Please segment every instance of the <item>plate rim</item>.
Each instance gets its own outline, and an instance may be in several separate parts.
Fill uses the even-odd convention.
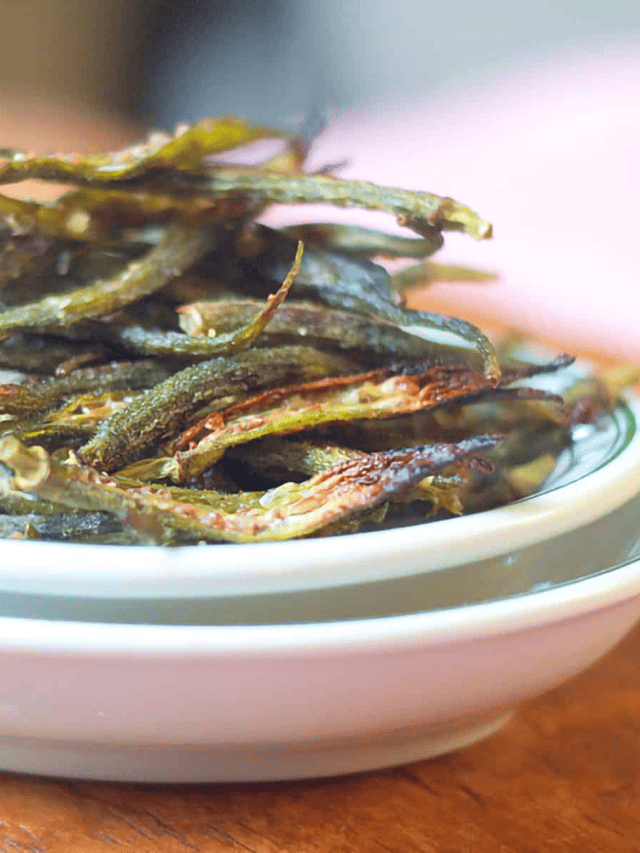
[[[51,656],[66,655],[90,657],[94,655],[150,657],[248,657],[271,658],[275,655],[295,655],[349,653],[380,653],[382,643],[385,651],[473,641],[483,637],[513,634],[613,607],[640,596],[640,558],[636,556],[619,566],[547,589],[490,601],[430,611],[332,622],[253,625],[180,625],[85,622],[7,617],[0,617],[0,652]]]
[[[209,546],[124,546],[2,540],[2,562],[0,566],[0,591],[93,598],[190,598],[277,593],[395,579],[413,574],[416,553],[420,553],[422,574],[500,556],[580,528],[616,510],[640,492],[640,398],[627,394],[623,405],[632,435],[610,460],[578,480],[488,511],[426,524],[326,538],[269,543]],[[87,559],[91,559],[91,573],[87,574]],[[225,560],[215,563],[222,553]]]

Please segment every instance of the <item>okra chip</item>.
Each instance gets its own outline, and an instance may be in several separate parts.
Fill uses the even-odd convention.
[[[167,230],[162,240],[142,258],[133,261],[120,273],[108,280],[99,280],[69,293],[46,296],[37,302],[17,307],[0,312],[0,338],[12,331],[37,327],[51,327],[68,325],[83,319],[107,315],[163,287],[170,279],[175,278],[195,264],[212,246],[211,226],[207,225],[195,229],[182,225],[172,225]]]
[[[497,438],[489,436],[478,436],[459,443],[381,452],[341,463],[300,484],[289,483],[265,493],[259,501],[259,507],[251,506],[228,512],[187,501],[175,501],[169,491],[140,488],[121,489],[115,480],[90,468],[56,463],[43,448],[26,448],[11,436],[0,440],[0,462],[10,472],[11,488],[86,510],[104,510],[112,513],[141,535],[158,542],[189,541],[264,542],[307,536],[355,513],[381,505],[391,497],[404,492],[418,481],[448,466],[460,463],[483,465],[477,454],[494,446]]]
[[[277,292],[269,296],[266,302],[261,306],[255,306],[249,317],[231,332],[211,335],[205,338],[155,329],[150,330],[140,326],[122,326],[115,324],[86,324],[84,328],[77,329],[74,333],[98,338],[138,355],[174,356],[180,358],[187,357],[191,359],[208,358],[218,355],[231,355],[251,345],[270,323],[289,291],[300,266],[304,246],[300,243],[292,266]]]
[[[137,390],[151,387],[167,378],[169,373],[162,364],[151,360],[142,360],[137,362],[127,363],[113,363],[103,366],[80,369],[65,376],[50,378],[28,380],[22,384],[10,384],[0,385],[0,412],[21,416],[31,416],[44,415],[67,399],[89,391],[103,393],[124,390]]]
[[[410,258],[422,259],[433,253],[442,247],[444,241],[441,232],[435,228],[427,236],[420,239],[404,237],[353,225],[319,222],[286,227],[279,230],[293,238],[301,240],[306,244],[339,251],[345,254],[365,257]]]
[[[549,394],[533,389],[496,389],[483,372],[460,366],[436,365],[407,365],[355,375],[318,380],[301,385],[276,388],[207,416],[184,432],[173,456],[144,460],[133,466],[130,473],[143,479],[168,478],[178,483],[200,474],[222,457],[227,448],[270,435],[292,434],[324,425],[367,419],[384,419],[420,412],[490,394],[509,394],[518,398],[525,396],[548,399]],[[502,380],[506,384],[520,377],[522,372],[505,375]]]
[[[190,416],[213,400],[230,396],[241,397],[260,389],[286,382],[325,376],[329,373],[348,373],[352,363],[337,354],[323,353],[308,347],[292,346],[267,351],[259,350],[246,350],[231,357],[220,357],[188,367],[141,394],[125,408],[115,413],[102,423],[93,439],[82,447],[78,453],[85,463],[101,469],[112,471],[125,465],[149,447],[182,428]]]
[[[269,347],[295,343],[301,338],[311,345],[354,354],[360,361],[383,364],[393,360],[436,358],[443,355],[441,347],[385,321],[361,314],[330,308],[307,301],[286,304],[281,307],[255,342],[256,346]],[[209,334],[215,340],[220,335],[229,335],[251,320],[262,301],[224,299],[197,302],[180,306],[178,310],[180,326],[194,339],[190,346],[196,351],[199,344],[205,350]],[[471,361],[470,352],[452,348],[446,352],[459,361],[465,356]]]
[[[409,228],[427,239],[432,239],[433,229],[461,231],[479,240],[492,237],[492,225],[473,210],[451,198],[431,193],[378,185],[364,181],[347,180],[325,175],[309,174],[287,175],[245,167],[213,166],[206,177],[192,176],[175,176],[174,185],[210,193],[215,198],[232,198],[236,196],[282,204],[323,203],[341,207],[353,207],[389,213],[395,216],[399,224]]]
[[[308,296],[331,307],[367,314],[404,328],[420,328],[428,340],[431,330],[449,333],[473,346],[482,357],[487,376],[495,380],[500,376],[500,368],[495,351],[490,341],[476,326],[463,320],[431,312],[408,309],[399,304],[393,290],[389,275],[383,267],[367,259],[347,256],[311,245],[305,253],[297,279],[297,292],[304,297]],[[257,282],[262,281],[269,288],[273,279],[278,280],[288,268],[296,246],[286,235],[259,225],[239,247],[245,259],[242,267],[252,273]]]
[[[115,152],[103,155],[70,154],[42,155],[6,149],[0,150],[0,183],[11,183],[31,178],[67,183],[88,184],[104,184],[126,181],[163,170],[196,171],[202,169],[207,157],[262,139],[287,137],[283,132],[269,128],[249,125],[235,117],[206,118],[193,125],[179,125],[173,134],[158,132],[151,133],[144,141]]]

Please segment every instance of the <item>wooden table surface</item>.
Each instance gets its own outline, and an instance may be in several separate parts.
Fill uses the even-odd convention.
[[[511,724],[486,741],[449,756],[389,770],[336,779],[245,785],[151,786],[53,780],[0,774],[0,850],[4,853],[81,853],[219,851],[273,853],[372,853],[386,851],[430,853],[629,853],[640,849],[640,627],[616,649],[582,676],[522,707]]]

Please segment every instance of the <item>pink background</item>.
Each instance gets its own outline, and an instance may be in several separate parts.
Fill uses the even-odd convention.
[[[640,48],[623,42],[598,51],[523,70],[469,92],[461,91],[420,103],[393,106],[340,118],[319,142],[312,165],[350,160],[342,175],[450,195],[472,207],[495,224],[495,240],[478,244],[463,235],[452,234],[436,259],[473,264],[501,272],[501,282],[491,285],[447,285],[446,297],[459,303],[462,317],[465,305],[531,330],[542,336],[640,360],[640,233]],[[394,229],[389,216],[331,210],[331,217]],[[324,210],[297,210],[296,220],[327,218]]]

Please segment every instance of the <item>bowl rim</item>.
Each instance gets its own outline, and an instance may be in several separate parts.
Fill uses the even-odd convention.
[[[0,617],[0,651],[11,654],[68,655],[84,657],[134,655],[139,658],[271,658],[275,655],[375,654],[448,644],[459,644],[543,628],[549,624],[575,619],[640,597],[640,559],[637,555],[624,563],[583,578],[566,582],[550,589],[538,590],[491,601],[417,613],[330,622],[285,624],[215,626],[81,622],[7,617]]]
[[[0,565],[0,591],[96,598],[189,598],[277,593],[393,579],[415,574],[416,554],[420,557],[420,574],[504,555],[579,528],[612,512],[640,493],[640,399],[629,394],[617,411],[627,418],[626,439],[609,460],[577,480],[488,511],[437,522],[336,537],[270,543],[210,546],[120,546],[2,540],[2,561]]]

